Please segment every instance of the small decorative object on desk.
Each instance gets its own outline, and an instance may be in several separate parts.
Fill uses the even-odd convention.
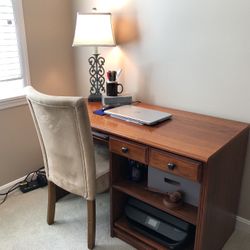
[[[121,70],[119,70],[117,74],[117,71],[108,71],[107,74],[106,91],[107,96],[117,96],[117,95],[122,93],[123,91],[123,85],[117,82],[117,80],[121,72]],[[120,90],[118,90],[118,87],[120,87]]]
[[[180,208],[183,204],[183,199],[184,193],[181,191],[167,192],[163,192],[155,188],[147,187],[146,186],[146,190],[156,193],[164,194],[163,203],[167,208],[171,209],[175,209]]]
[[[112,81],[108,82],[107,80],[106,87],[106,92],[107,96],[117,96],[117,95],[122,93],[123,92],[123,88],[122,84],[115,82],[117,81],[111,82]],[[118,89],[119,85],[121,89],[119,91]]]
[[[174,191],[176,192],[167,192],[165,198],[163,198],[163,204],[167,207],[171,209],[175,209],[181,207],[183,204],[183,193],[179,191]]]

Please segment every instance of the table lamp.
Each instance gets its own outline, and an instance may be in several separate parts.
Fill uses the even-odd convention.
[[[88,98],[88,102],[101,101],[102,97],[102,92],[105,92],[104,83],[105,85],[105,71],[104,67],[105,60],[98,52],[98,46],[106,47],[115,46],[116,44],[113,36],[111,18],[111,13],[77,13],[77,17],[76,24],[73,46],[94,46],[94,53],[88,60],[90,66],[89,70],[90,76],[90,94]]]

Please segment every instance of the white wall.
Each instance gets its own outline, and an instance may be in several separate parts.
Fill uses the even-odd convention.
[[[198,0],[183,1],[179,0],[104,0],[87,1],[74,0],[74,16],[76,11],[90,11],[92,7],[96,7],[100,11],[112,11],[117,27],[117,33],[130,33],[137,30],[137,36],[132,36],[129,42],[123,38],[123,44],[114,49],[101,49],[107,60],[106,69],[122,67],[124,71],[122,78],[126,92],[132,93],[135,99],[154,104],[182,109],[246,122],[250,122],[250,34],[249,30],[250,24],[250,1],[244,0],[206,0],[202,1]],[[77,81],[78,89],[82,95],[87,96],[89,89],[87,67],[87,59],[91,50],[84,48],[78,48],[75,52],[77,56],[78,77]],[[249,196],[250,182],[250,148],[248,154],[243,182],[239,214],[241,216],[250,219],[250,200]],[[120,23],[121,29],[118,24],[118,20],[131,24],[126,27]]]
[[[58,95],[74,95],[76,92],[75,80],[74,63],[72,43],[73,27],[71,5],[71,0],[35,0],[23,0],[23,6],[26,35],[30,73],[31,83],[35,88],[44,93]]]
[[[2,110],[0,110],[0,155],[0,186],[10,182],[26,175],[30,172],[36,170],[42,166],[43,166],[42,156],[35,129],[29,109],[27,104],[20,106]]]
[[[26,35],[31,83],[36,89],[49,94],[62,95],[74,95],[76,91],[74,66],[72,49],[71,45],[72,41],[73,27],[71,5],[71,0],[23,0],[24,19]],[[42,155],[35,129],[28,106],[23,104],[23,106],[15,107],[3,110],[0,110],[0,186],[15,180],[37,169],[43,165]]]
[[[139,73],[135,82],[140,82],[137,96],[141,99],[161,105],[174,107],[250,122],[250,113],[246,113],[246,107],[250,107],[250,73],[249,69],[250,59],[250,35],[249,31],[250,17],[250,1],[244,1],[213,0],[205,1],[171,1],[161,0],[156,4],[151,1],[137,1],[136,5],[141,34],[141,40],[130,49],[124,49],[128,52],[137,52],[136,63]],[[144,81],[138,81],[146,74],[147,76]],[[140,93],[140,88],[148,90]],[[128,82],[132,81],[131,76]]]

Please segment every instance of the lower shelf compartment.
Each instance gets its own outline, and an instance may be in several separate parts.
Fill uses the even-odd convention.
[[[126,217],[124,216],[123,216],[117,220],[114,224],[113,228],[115,236],[125,241],[138,249],[146,250],[170,250],[170,249],[151,239],[139,232],[130,227],[129,223]],[[181,249],[186,250],[191,250],[193,249],[193,245],[189,245],[189,246],[181,248]]]
[[[163,250],[169,250],[169,249],[143,235],[140,233],[130,228],[129,224],[125,216],[122,217],[116,221],[114,227],[114,231],[117,237],[120,238],[138,249]]]
[[[197,219],[198,208],[191,205],[185,203],[181,208],[175,209],[170,209],[166,207],[163,203],[163,199],[164,197],[163,195],[158,193],[154,193],[145,189],[145,185],[140,183],[136,183],[131,181],[125,180],[124,180],[117,183],[113,184],[113,188],[119,191],[127,194],[142,201],[162,210],[168,213],[186,221],[194,225],[196,225]]]

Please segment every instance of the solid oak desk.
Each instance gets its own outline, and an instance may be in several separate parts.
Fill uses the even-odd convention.
[[[139,249],[165,249],[167,248],[142,235],[130,228],[124,214],[124,206],[128,197],[132,196],[184,220],[196,226],[195,239],[192,246],[187,249],[204,250],[214,250],[221,249],[234,230],[240,192],[241,182],[247,145],[249,128],[248,124],[178,110],[142,104],[137,105],[168,112],[173,115],[172,119],[153,126],[143,126],[123,121],[107,116],[94,115],[92,111],[100,108],[100,103],[87,103],[92,130],[107,134],[109,138],[110,159],[111,207],[111,236],[115,236],[125,241]],[[145,184],[139,184],[126,180],[128,158],[200,183],[201,187],[199,204],[198,208],[185,203],[180,209],[171,210],[162,205],[162,195],[148,191],[144,188]],[[175,168],[171,170],[167,166],[168,162],[175,163]]]

